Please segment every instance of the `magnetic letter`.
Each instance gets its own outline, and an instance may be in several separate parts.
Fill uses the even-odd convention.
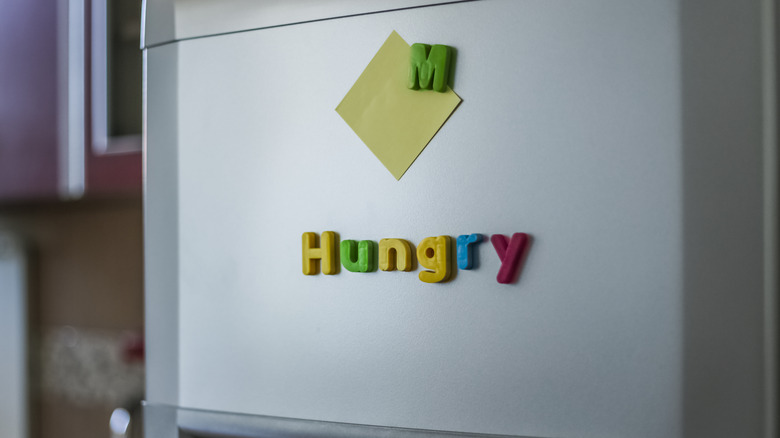
[[[451,238],[449,236],[427,237],[417,246],[417,255],[420,265],[433,271],[423,271],[419,273],[419,279],[424,282],[431,283],[443,282],[448,280],[450,276],[450,252]]]
[[[460,235],[457,239],[457,258],[458,268],[464,270],[468,270],[472,269],[473,263],[473,259],[470,244],[482,242],[483,236],[480,234],[475,233],[470,235]]]
[[[498,234],[491,236],[491,241],[501,261],[501,266],[498,272],[497,281],[503,284],[508,284],[512,282],[516,276],[520,261],[527,245],[529,238],[527,233],[514,233],[509,241],[505,235]]]
[[[317,234],[309,231],[302,234],[302,266],[304,275],[316,275],[318,270],[318,261],[321,261],[323,274],[328,275],[336,274],[337,270],[335,253],[336,237],[335,232],[329,231],[324,231],[321,237],[321,245],[317,246]]]
[[[381,239],[379,243],[379,268],[383,271],[391,271],[395,270],[410,271],[412,267],[411,252],[411,247],[408,241],[401,239]]]
[[[363,240],[358,243],[354,240],[343,240],[340,245],[340,256],[342,265],[350,272],[372,272],[376,270],[376,243],[369,240]]]
[[[432,47],[425,44],[416,43],[411,46],[410,53],[410,65],[407,85],[409,89],[428,89],[432,87],[435,91],[442,92],[446,91],[449,73],[451,56],[451,48],[445,45],[435,45]]]

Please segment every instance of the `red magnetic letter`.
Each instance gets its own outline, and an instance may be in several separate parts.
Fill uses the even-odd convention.
[[[491,241],[501,261],[501,266],[498,272],[497,281],[503,284],[509,284],[514,280],[521,260],[529,239],[528,233],[514,233],[509,241],[506,236],[499,234],[491,236]]]

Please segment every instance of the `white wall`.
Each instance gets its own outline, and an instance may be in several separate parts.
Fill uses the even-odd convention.
[[[0,232],[0,353],[0,402],[0,438],[26,438],[28,434],[28,413],[27,334],[26,261],[22,247],[14,237],[6,233]]]

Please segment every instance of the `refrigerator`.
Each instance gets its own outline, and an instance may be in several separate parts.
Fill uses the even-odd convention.
[[[143,27],[147,388],[144,415],[146,437],[433,437],[456,436],[576,437],[777,437],[777,273],[776,4],[769,0],[606,0],[354,1],[145,0]]]

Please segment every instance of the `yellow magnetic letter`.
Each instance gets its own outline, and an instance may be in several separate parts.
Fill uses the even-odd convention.
[[[320,247],[317,246],[317,234],[309,231],[302,234],[302,266],[304,275],[316,275],[318,272],[318,260],[321,260],[323,274],[328,275],[336,274],[337,267],[336,252],[336,236],[334,232],[330,231],[326,231],[322,233]]]
[[[401,239],[381,239],[379,243],[379,266],[382,271],[391,271],[396,270],[396,265],[399,270],[406,271],[410,271],[412,267],[411,252],[411,247],[408,241]]]
[[[443,282],[448,280],[451,274],[450,267],[450,256],[451,238],[448,236],[426,237],[417,247],[417,257],[420,264],[424,267],[433,271],[423,271],[419,273],[419,279],[424,282],[430,283]]]

